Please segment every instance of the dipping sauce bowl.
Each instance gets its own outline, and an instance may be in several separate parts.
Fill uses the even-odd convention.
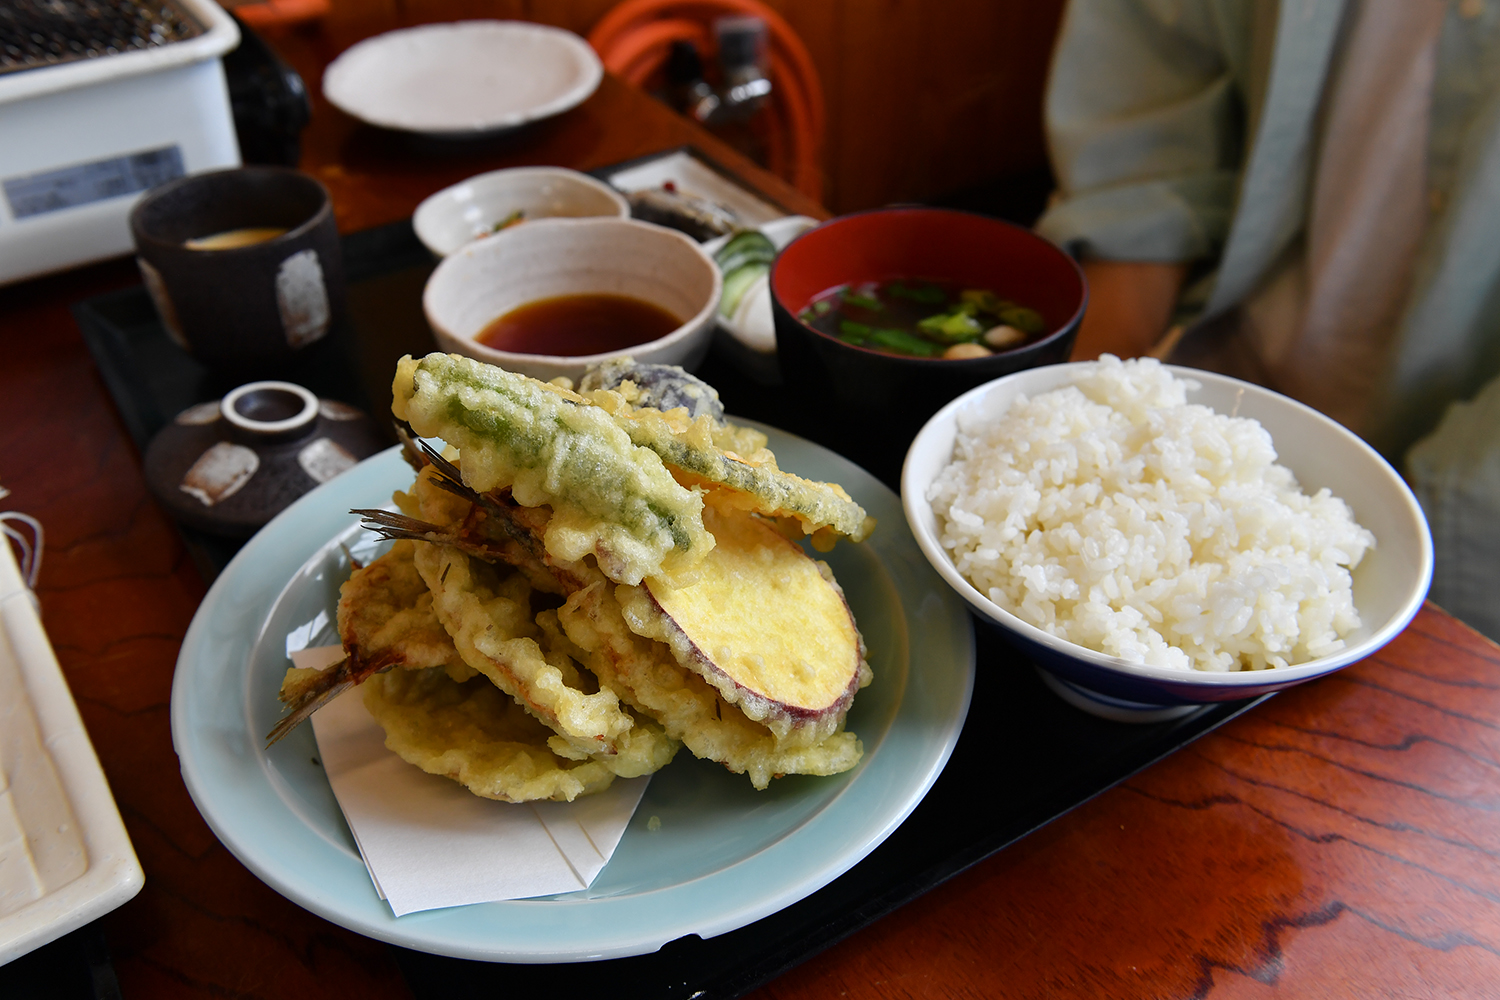
[[[643,362],[679,365],[690,370],[701,362],[710,344],[723,283],[717,264],[695,241],[673,230],[635,220],[608,218],[580,219],[543,219],[510,228],[468,245],[444,259],[428,281],[423,298],[425,312],[440,348],[543,380],[564,376],[577,380],[587,368],[610,359],[629,356]],[[475,340],[496,320],[521,307],[543,300],[576,295],[623,295],[660,307],[680,320],[680,325],[656,339],[607,352],[585,355],[530,353],[497,350]]]

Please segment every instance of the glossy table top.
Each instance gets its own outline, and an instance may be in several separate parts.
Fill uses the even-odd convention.
[[[1392,646],[1336,676],[1281,694],[750,994],[763,998],[1050,997],[1487,996],[1500,977],[1500,649],[1430,605]],[[118,261],[0,289],[0,482],[13,492],[0,505],[36,515],[48,529],[40,593],[44,620],[147,875],[143,892],[103,922],[124,997],[410,997],[386,947],[329,924],[292,904],[253,877],[214,839],[181,785],[168,727],[168,700],[177,648],[205,588],[168,518],[148,496],[136,454],[68,312],[70,302],[138,281],[132,262]],[[691,142],[701,147],[794,210],[816,214],[818,207],[636,91],[608,77],[592,100],[531,134],[486,148],[439,156],[409,141],[361,127],[318,102],[303,163],[329,185],[345,232],[404,218],[427,193],[481,170],[534,162],[589,169]],[[327,55],[311,45],[288,52],[306,75]]]

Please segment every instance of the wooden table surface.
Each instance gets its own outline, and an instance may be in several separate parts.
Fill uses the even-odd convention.
[[[1282,694],[761,988],[757,998],[1056,997],[1495,996],[1500,980],[1500,649],[1431,605],[1383,652],[1332,677]],[[214,837],[188,798],[171,745],[167,705],[177,649],[205,588],[168,519],[147,494],[136,454],[68,312],[69,302],[137,281],[132,263],[119,261],[0,289],[0,482],[13,492],[0,506],[36,515],[48,529],[40,593],[44,619],[147,876],[142,894],[103,920],[124,997],[398,998],[411,996],[383,945],[328,923],[284,899],[243,868]],[[688,142],[699,144],[797,211],[817,207],[630,88],[610,79],[584,106],[520,139],[483,150],[443,154],[358,126],[318,104],[303,163],[332,187],[342,228],[351,231],[406,216],[424,195],[479,170],[520,163],[562,163],[586,169]],[[282,43],[312,82],[324,53],[313,38]]]

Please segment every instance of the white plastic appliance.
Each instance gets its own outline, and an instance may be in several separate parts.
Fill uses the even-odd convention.
[[[185,174],[240,164],[225,75],[219,57],[237,46],[240,34],[233,20],[212,0],[174,0],[204,31],[181,41],[0,74],[0,284],[126,253],[133,248],[126,219],[135,202],[150,187]]]

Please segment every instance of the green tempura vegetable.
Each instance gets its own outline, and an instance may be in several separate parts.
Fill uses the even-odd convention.
[[[516,501],[526,506],[552,505],[554,513],[544,539],[549,554],[574,561],[592,552],[617,570],[609,574],[620,582],[638,583],[642,578],[693,565],[713,547],[713,539],[702,524],[702,498],[677,483],[652,449],[635,445],[608,412],[549,385],[459,356],[433,353],[422,359],[402,358],[393,383],[393,412],[421,435],[438,437],[461,450],[464,482],[481,493],[508,484]]]

